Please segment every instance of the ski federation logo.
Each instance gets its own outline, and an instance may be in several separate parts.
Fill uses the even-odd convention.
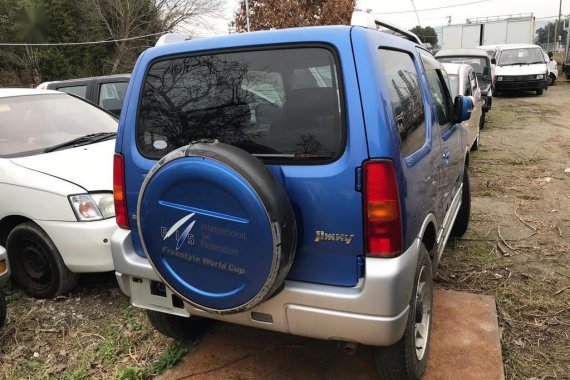
[[[182,218],[172,225],[172,226],[164,236],[163,241],[172,236],[181,227],[195,215],[195,213],[192,213]],[[180,236],[179,236],[177,241],[176,250],[180,248],[190,233],[193,227],[197,220],[193,220],[184,230]]]

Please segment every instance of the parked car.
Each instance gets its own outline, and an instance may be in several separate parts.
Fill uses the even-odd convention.
[[[542,50],[538,45],[526,44],[512,44],[508,45],[499,45],[492,61],[495,66],[495,95],[503,91],[536,91],[536,95],[542,95],[544,91],[548,86],[548,79],[549,69]]]
[[[2,289],[6,284],[9,278],[10,274],[10,270],[5,248],[0,245],[0,328],[4,325],[6,318],[6,301],[5,296]]]
[[[114,75],[75,79],[47,82],[40,84],[36,89],[48,89],[60,91],[68,93],[82,97],[119,116],[121,111],[123,102],[130,78],[130,74],[119,74]]]
[[[481,46],[477,46],[476,49],[481,49],[485,51],[489,57],[490,59],[494,57],[498,45],[479,45]]]
[[[114,270],[109,241],[116,227],[112,193],[112,158],[118,120],[113,115],[75,96],[55,91],[27,89],[0,89],[0,245],[6,247],[14,280],[21,285],[30,296],[41,298],[51,298],[73,289],[80,273],[110,271]]]
[[[441,63],[455,63],[459,64],[463,63],[471,65],[476,74],[477,86],[479,89],[482,97],[483,107],[483,117],[481,127],[484,127],[485,114],[492,106],[494,69],[492,67],[491,60],[487,54],[480,49],[455,49],[453,50],[440,50],[435,56]]]
[[[468,149],[474,150],[478,150],[480,142],[480,130],[483,124],[483,112],[481,92],[476,75],[471,65],[463,64],[443,63],[443,66],[447,72],[449,80],[451,93],[453,97],[460,95],[471,97],[473,102],[473,109],[470,118],[462,123],[467,135],[465,142]]]
[[[426,366],[429,348],[433,291],[432,277],[449,236],[463,234],[468,226],[470,205],[468,158],[461,122],[468,119],[473,107],[471,97],[451,97],[444,68],[412,33],[381,23],[365,12],[355,12],[352,26],[312,27],[230,35],[168,44],[145,51],[137,60],[119,128],[114,165],[115,210],[119,228],[111,237],[117,281],[134,306],[145,308],[154,327],[163,334],[183,340],[195,335],[207,318],[299,335],[375,346],[379,373],[390,379],[419,379]],[[376,23],[390,27],[406,38],[377,31]]]

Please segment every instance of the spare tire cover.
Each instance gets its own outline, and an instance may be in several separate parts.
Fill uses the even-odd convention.
[[[159,276],[176,294],[197,308],[219,314],[235,313],[250,309],[275,293],[281,286],[291,266],[296,246],[296,228],[294,214],[287,194],[266,167],[259,160],[237,147],[216,142],[192,144],[169,153],[154,166],[144,180],[139,197],[137,215],[139,232],[145,253]]]

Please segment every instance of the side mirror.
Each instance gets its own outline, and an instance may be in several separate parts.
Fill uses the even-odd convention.
[[[491,60],[491,64],[496,65],[497,63],[495,58],[492,58]]]
[[[456,123],[461,123],[461,122],[469,119],[471,115],[473,108],[473,100],[471,96],[467,96],[457,95],[454,101],[453,112],[453,122]]]

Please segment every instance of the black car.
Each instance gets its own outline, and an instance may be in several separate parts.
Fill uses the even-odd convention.
[[[115,75],[85,78],[49,82],[45,82],[36,87],[39,89],[48,89],[61,91],[82,97],[119,116],[121,111],[123,102],[131,75],[129,74],[119,74]]]
[[[450,49],[448,50],[441,50],[435,55],[436,59],[443,63],[449,63],[468,64],[472,66],[476,74],[481,91],[483,103],[483,115],[491,109],[493,93],[494,88],[493,84],[490,59],[486,51],[481,49]]]

